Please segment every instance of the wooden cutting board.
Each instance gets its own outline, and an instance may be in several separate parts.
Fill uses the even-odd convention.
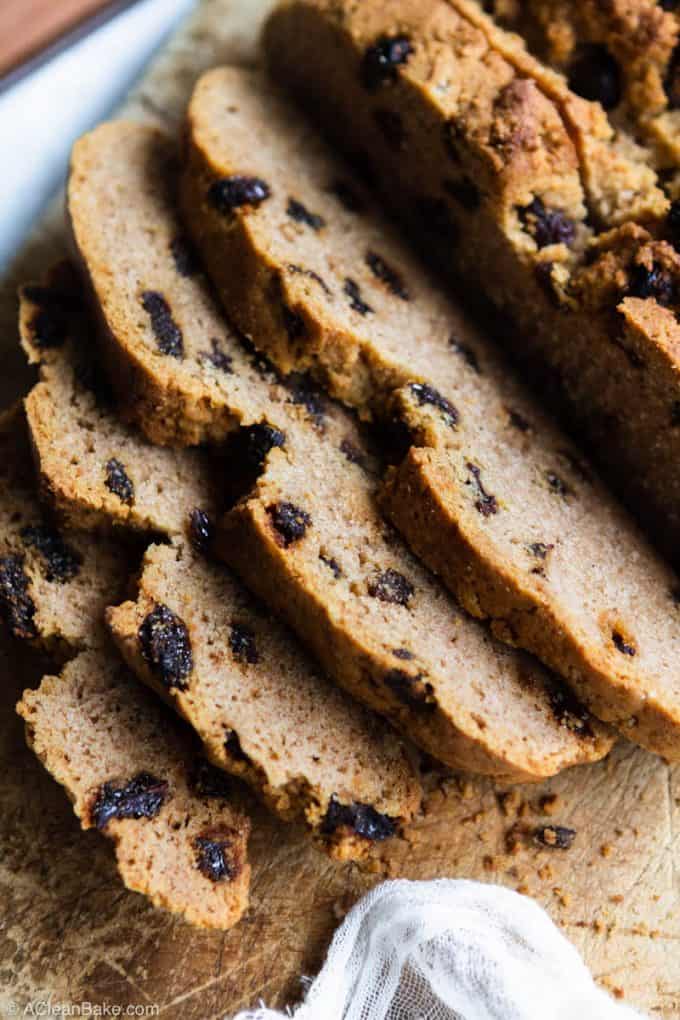
[[[660,1017],[680,1017],[680,887],[674,863],[680,858],[680,771],[624,742],[599,766],[575,769],[541,786],[519,788],[511,794],[485,781],[433,775],[423,817],[400,842],[380,849],[365,867],[335,865],[313,849],[301,831],[281,825],[254,804],[252,906],[239,927],[226,934],[196,931],[121,888],[108,844],[97,833],[82,833],[62,792],[27,750],[13,707],[24,685],[34,685],[44,667],[35,656],[0,642],[1,707],[0,732],[0,1016],[22,1015],[27,1004],[50,998],[54,1003],[156,1004],[168,1020],[211,1020],[264,1000],[271,1005],[294,1003],[300,995],[299,975],[315,973],[338,921],[361,894],[383,877],[463,877],[501,883],[536,897],[577,947],[599,981],[616,995]],[[204,0],[191,23],[182,30],[128,102],[124,113],[177,127],[193,81],[201,70],[218,62],[250,62],[256,25],[270,0]],[[61,201],[39,227],[0,290],[0,401],[5,402],[28,386],[31,377],[16,350],[14,289],[21,278],[35,277],[64,247]],[[573,827],[578,834],[570,851],[540,849],[532,840],[533,828],[548,821]]]

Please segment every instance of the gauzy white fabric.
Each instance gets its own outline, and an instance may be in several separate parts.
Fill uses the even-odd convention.
[[[419,882],[401,880],[380,884],[353,908],[333,939],[325,965],[308,990],[305,1001],[292,1013],[296,1020],[575,1020],[639,1020],[643,1015],[615,1001],[596,985],[574,947],[563,937],[548,916],[533,900],[501,887],[462,880]],[[290,1015],[262,1008],[240,1014],[233,1020],[279,1020]]]

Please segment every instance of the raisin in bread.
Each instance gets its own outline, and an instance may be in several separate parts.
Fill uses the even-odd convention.
[[[239,426],[258,420],[264,404],[276,398],[265,373],[218,311],[190,243],[178,219],[175,202],[177,160],[173,141],[155,129],[141,124],[118,122],[101,125],[76,143],[72,154],[68,193],[68,210],[77,251],[103,322],[103,351],[121,411],[141,428],[153,442],[175,445],[194,445],[204,441],[219,441]]]
[[[0,617],[14,636],[43,646],[59,659],[89,645],[93,637],[93,620],[103,621],[104,610],[111,600],[124,595],[133,558],[126,550],[104,538],[94,543],[90,536],[76,531],[59,529],[38,502],[25,417],[21,406],[0,415]]]
[[[286,819],[303,818],[324,850],[343,860],[361,856],[376,841],[392,836],[418,809],[421,790],[403,744],[383,722],[370,714],[324,678],[288,632],[272,616],[262,610],[224,568],[191,551],[186,545],[150,547],[144,560],[136,600],[108,610],[107,618],[113,637],[131,669],[187,719],[199,735],[211,763],[247,780],[274,811]]]
[[[41,378],[24,401],[29,429],[45,500],[72,526],[85,529],[121,526],[139,531],[181,534],[189,511],[197,506],[212,516],[216,502],[213,469],[203,452],[166,450],[150,444],[135,429],[119,421],[97,359],[93,341],[95,327],[85,307],[76,279],[68,268],[61,265],[44,284],[23,287],[20,296],[20,328],[23,344],[31,359],[40,363]]]
[[[592,213],[600,230],[611,225],[589,207],[588,189],[566,188],[567,167],[580,179],[582,172],[577,139],[570,154],[560,131],[567,132],[561,106],[547,96],[545,83],[523,75],[507,57],[519,44],[499,41],[498,28],[475,6],[434,0],[426,5],[397,0],[388,3],[338,4],[325,0],[299,0],[282,6],[270,19],[264,39],[270,63],[280,80],[319,114],[349,151],[369,153],[373,178],[394,210],[426,243],[431,255],[452,279],[486,295],[512,315],[520,329],[504,331],[503,342],[511,345],[588,440],[601,468],[670,554],[676,556],[680,524],[680,430],[672,425],[680,402],[679,365],[680,326],[670,318],[677,305],[680,281],[671,246],[659,237],[669,231],[669,223],[619,224],[619,230],[640,229],[646,236],[628,248],[624,271],[601,280],[605,301],[596,314],[579,300],[579,277],[598,256],[598,243],[584,225]],[[646,328],[631,331],[623,306],[628,298],[645,305]],[[538,94],[558,119],[539,123],[532,112]],[[500,59],[519,77],[512,84],[488,72]],[[400,146],[396,151],[377,121],[399,125]],[[631,360],[628,348],[632,341],[643,353]],[[543,175],[534,166],[542,159]]]
[[[114,842],[118,869],[126,886],[147,896],[157,906],[182,915],[190,924],[226,930],[239,920],[247,906],[250,870],[247,860],[248,817],[236,806],[226,777],[197,757],[190,733],[118,663],[112,649],[106,647],[82,653],[67,665],[60,676],[45,676],[37,690],[26,690],[16,710],[26,723],[27,740],[48,771],[65,789],[83,828],[97,828]]]
[[[650,748],[675,757],[680,705],[670,666],[680,651],[680,618],[671,595],[679,586],[600,484],[582,482],[579,473],[593,474],[573,447],[513,380],[491,344],[433,284],[383,219],[371,209],[367,194],[357,192],[364,211],[342,209],[328,186],[343,172],[327,153],[306,143],[305,128],[257,79],[228,70],[212,72],[199,84],[192,121],[198,139],[211,127],[210,152],[214,165],[226,155],[231,170],[253,124],[261,144],[243,168],[265,182],[270,193],[257,207],[225,216],[206,201],[200,217],[213,216],[222,254],[208,241],[205,254],[220,266],[258,261],[262,271],[239,288],[242,301],[225,295],[235,319],[287,367],[312,368],[335,395],[367,412],[383,413],[394,387],[406,387],[392,402],[393,413],[415,446],[390,484],[384,507],[412,545],[474,615],[491,619],[498,637],[532,651],[567,678],[592,710]],[[318,221],[290,228],[292,199]],[[558,544],[549,564],[536,565],[528,549]],[[285,308],[304,325],[292,337],[286,329]],[[283,295],[267,282],[276,275],[286,283]],[[248,238],[248,250],[231,246],[236,237]],[[288,273],[294,258],[307,273]],[[624,633],[631,656],[615,644]]]
[[[225,515],[218,530],[217,551],[271,607],[294,628],[333,677],[352,694],[392,720],[395,725],[436,758],[448,764],[509,779],[537,780],[575,763],[597,760],[612,746],[608,730],[593,719],[535,659],[501,645],[464,613],[410,554],[375,509],[376,476],[364,466],[360,441],[355,434],[338,444],[327,431],[291,422],[282,443],[270,449],[261,473],[246,495]]]

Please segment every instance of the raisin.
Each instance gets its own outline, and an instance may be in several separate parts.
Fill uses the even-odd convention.
[[[468,345],[460,341],[453,335],[451,335],[448,342],[451,349],[457,354],[461,356],[464,360],[477,374],[481,374],[478,357],[475,351]]]
[[[230,779],[223,770],[215,767],[204,758],[200,757],[196,760],[190,779],[191,787],[197,795],[206,798],[230,799],[233,794],[233,787]]]
[[[233,370],[232,366],[233,362],[233,357],[224,351],[221,346],[220,341],[216,338],[211,338],[211,350],[200,352],[198,356],[199,361],[203,364],[207,362],[217,369],[227,374],[232,374]]]
[[[459,180],[455,180],[448,179],[443,182],[443,186],[447,193],[465,210],[471,212],[477,210],[481,203],[481,196],[478,188],[469,178],[464,177]]]
[[[507,409],[510,425],[514,428],[523,433],[528,433],[531,429],[529,422],[519,413],[512,409]]]
[[[609,111],[618,106],[622,97],[621,71],[618,63],[605,46],[598,44],[589,44],[582,47],[570,67],[568,73],[569,88],[587,100],[599,102],[605,110]]]
[[[231,651],[235,659],[243,663],[256,664],[259,660],[259,655],[256,643],[254,630],[246,626],[232,623],[230,631],[229,642]]]
[[[203,833],[194,839],[197,867],[206,878],[215,883],[225,880],[232,881],[240,875],[241,867],[234,849],[234,841],[238,834],[234,830],[224,827]]]
[[[579,701],[573,693],[560,682],[556,680],[548,686],[548,696],[551,708],[556,719],[561,726],[578,736],[589,739],[593,737],[593,733],[590,723],[590,714],[583,704]]]
[[[209,203],[221,213],[225,214],[239,207],[248,206],[256,207],[271,196],[270,188],[262,179],[253,176],[233,175],[214,182],[209,189],[207,195]]]
[[[385,674],[384,681],[386,685],[403,704],[412,709],[433,711],[436,706],[432,685],[424,680],[424,674],[420,673],[414,676],[401,669],[392,669]]]
[[[259,473],[269,452],[275,448],[282,448],[285,444],[285,434],[278,429],[265,423],[257,423],[253,425],[241,428],[238,434],[238,458],[241,464]]]
[[[524,229],[535,241],[539,248],[562,243],[569,247],[573,242],[575,235],[575,225],[562,211],[547,208],[540,197],[536,196],[528,206],[518,208],[519,216]]]
[[[302,539],[311,524],[311,518],[309,514],[291,502],[284,501],[272,505],[266,509],[272,524],[276,532],[280,543],[285,548]]]
[[[401,647],[392,650],[392,654],[397,658],[401,660],[408,661],[412,660],[414,658],[413,654],[410,650],[406,648]]]
[[[342,576],[342,570],[337,560],[333,557],[329,557],[320,552],[319,558],[331,571],[336,580]]]
[[[129,819],[154,818],[159,812],[167,798],[169,786],[167,781],[161,780],[147,772],[141,772],[124,785],[118,787],[112,782],[105,783],[98,792],[91,810],[92,823],[99,829],[104,829],[112,819]]]
[[[535,557],[541,560],[545,560],[549,552],[554,548],[554,544],[547,544],[540,542],[529,544],[528,548],[531,554]]]
[[[351,186],[341,179],[337,179],[330,185],[330,190],[340,202],[346,211],[353,213],[360,213],[364,211],[365,206],[363,200],[355,190]]]
[[[158,349],[162,354],[181,359],[184,355],[183,333],[173,318],[169,304],[161,293],[154,291],[143,291],[142,296],[142,306],[149,316],[151,321],[151,327],[156,338]]]
[[[555,473],[551,471],[547,471],[545,475],[546,479],[551,490],[555,493],[565,498],[571,493],[571,489],[563,479]]]
[[[425,231],[436,239],[453,244],[458,240],[459,231],[445,200],[426,196],[418,199],[416,203],[416,214],[417,220]]]
[[[44,525],[26,526],[20,533],[22,540],[26,546],[35,548],[40,554],[44,561],[45,567],[45,576],[48,581],[56,581],[62,583],[72,580],[79,573],[82,562],[82,556],[65,542],[57,530]]]
[[[362,451],[348,438],[344,438],[341,442],[340,449],[349,462],[361,466],[364,464],[364,456]]]
[[[134,484],[128,475],[122,463],[114,457],[106,463],[106,475],[105,484],[108,489],[120,499],[122,503],[131,504],[134,502],[135,492]]]
[[[375,277],[386,285],[389,290],[396,296],[405,301],[409,301],[409,295],[402,278],[398,271],[389,265],[382,256],[370,250],[366,255],[366,263]]]
[[[311,212],[300,202],[293,198],[289,198],[288,204],[286,209],[287,215],[297,222],[305,224],[312,228],[314,231],[318,231],[325,226],[325,222],[324,218],[317,214]]]
[[[389,567],[385,571],[380,571],[368,584],[368,592],[370,596],[378,599],[383,602],[395,604],[406,607],[414,593],[414,586],[399,572]]]
[[[199,508],[195,508],[190,512],[189,519],[189,532],[192,545],[198,552],[205,554],[209,551],[214,541],[216,531],[214,523],[206,512]]]
[[[677,109],[680,105],[680,45],[677,45],[674,49],[668,64],[666,73],[663,84],[668,99],[668,103],[671,110]]]
[[[312,280],[318,284],[327,296],[331,297],[333,293],[331,289],[323,278],[315,271],[296,264],[290,263],[287,267],[288,272],[295,275],[302,275]]]
[[[628,656],[633,657],[636,655],[636,649],[633,644],[627,642],[622,634],[618,631],[613,631],[612,636],[612,640],[615,646],[620,653]]]
[[[385,140],[392,149],[401,150],[404,146],[406,138],[406,134],[402,118],[398,112],[384,108],[378,108],[373,113],[373,117],[377,126]]]
[[[576,834],[575,830],[562,826],[557,825],[539,826],[535,831],[534,835],[537,842],[546,847],[553,849],[568,850],[573,844]]]
[[[672,244],[677,251],[680,251],[680,200],[674,200],[671,204],[667,218],[667,225],[669,237]]]
[[[0,614],[15,637],[29,640],[37,637],[37,630],[34,620],[36,607],[28,592],[30,581],[23,568],[23,558],[15,555],[0,556]]]
[[[324,397],[308,376],[293,372],[285,381],[290,395],[290,399],[293,404],[304,407],[317,426],[323,425],[326,407]]]
[[[375,91],[383,85],[395,82],[399,66],[407,63],[414,50],[410,39],[404,35],[395,36],[382,36],[371,46],[366,50],[362,59],[360,72],[362,84],[369,91]]]
[[[445,422],[450,428],[455,428],[459,420],[459,415],[457,410],[453,404],[430,385],[419,383],[411,383],[409,388],[416,398],[420,406],[430,405],[441,411]]]
[[[188,686],[186,681],[193,669],[193,657],[190,638],[187,628],[183,621],[165,604],[158,604],[146,617],[139,628],[138,635],[143,657],[149,665],[153,673],[157,675],[166,687],[184,689]]]
[[[671,275],[655,261],[650,269],[641,264],[637,264],[630,269],[627,295],[645,299],[654,298],[660,305],[668,305],[674,301],[674,284]]]
[[[363,300],[359,285],[351,278],[346,278],[344,285],[344,292],[350,299],[350,307],[361,315],[364,316],[374,311],[372,307]]]
[[[195,275],[199,269],[199,261],[195,250],[192,244],[186,236],[181,235],[174,238],[170,245],[170,251],[178,274],[183,277],[189,278]]]
[[[333,834],[336,830],[345,828],[350,830],[360,837],[375,842],[384,840],[393,836],[396,831],[396,821],[389,816],[378,812],[373,806],[354,801],[351,805],[342,804],[333,794],[321,826],[321,831],[325,834]]]
[[[476,490],[477,498],[475,503],[475,507],[482,516],[487,517],[497,513],[499,508],[496,497],[494,495],[487,492],[481,480],[481,469],[476,465],[470,462],[466,462],[466,467],[473,477],[473,484]],[[471,484],[469,481],[465,484]]]

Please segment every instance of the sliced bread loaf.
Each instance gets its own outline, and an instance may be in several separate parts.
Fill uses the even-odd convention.
[[[59,659],[89,645],[93,638],[93,620],[103,622],[104,610],[111,600],[123,596],[134,560],[126,550],[104,538],[94,543],[89,535],[56,527],[37,500],[30,447],[23,408],[18,407],[0,416],[0,617],[14,636],[42,645]]]
[[[194,726],[212,763],[247,780],[273,810],[286,819],[303,818],[322,847],[341,860],[360,856],[377,840],[388,838],[415,814],[420,802],[420,786],[403,744],[382,720],[378,720],[323,677],[292,636],[272,616],[262,610],[226,570],[182,546],[152,546],[145,556],[136,600],[108,610],[107,618],[113,637],[130,667]],[[177,670],[165,654],[173,643],[176,652],[180,644],[191,657],[190,669]]]
[[[593,712],[647,747],[674,758],[680,755],[680,694],[673,665],[680,654],[680,619],[675,598],[679,583],[600,484],[576,450],[513,379],[494,346],[433,283],[361,191],[362,212],[342,208],[330,187],[344,169],[316,140],[309,141],[305,125],[259,78],[226,68],[209,73],[199,84],[189,113],[194,148],[186,178],[184,202],[233,318],[286,367],[311,368],[335,394],[365,412],[384,416],[387,402],[402,430],[403,452],[414,447],[391,479],[384,507],[415,549],[472,613],[491,620],[497,637],[535,653],[564,676]],[[238,168],[266,182],[270,194],[256,206],[224,211],[210,201],[209,173],[224,181]],[[254,266],[235,286],[222,287],[225,265]],[[292,199],[316,216],[317,225],[289,223]],[[532,548],[551,550],[550,561],[537,563]],[[291,313],[300,324],[293,337],[285,325]],[[259,142],[256,152],[245,146],[253,129]],[[294,258],[306,274],[288,272]]]
[[[208,458],[202,452],[165,450],[149,443],[135,429],[119,421],[98,363],[94,341],[95,328],[83,304],[76,280],[67,268],[59,267],[45,284],[24,286],[20,296],[20,327],[23,344],[31,359],[40,363],[41,378],[25,400],[26,414],[44,499],[73,527],[88,529],[121,526],[138,531],[182,534],[190,511],[197,506],[214,518],[216,501],[213,472]]]
[[[82,653],[67,665],[60,676],[45,676],[37,690],[26,690],[16,710],[25,721],[28,742],[47,769],[65,789],[83,828],[97,828],[114,842],[118,869],[126,886],[147,896],[155,905],[182,915],[190,924],[227,930],[239,920],[247,906],[250,874],[246,848],[250,825],[247,815],[232,805],[233,796],[225,776],[198,759],[189,732],[117,662],[114,650],[105,646]]]
[[[265,34],[265,48],[276,75],[318,115],[349,151],[368,153],[374,178],[395,210],[425,242],[434,259],[455,282],[484,293],[510,313],[519,327],[502,337],[552,389],[552,397],[589,441],[601,468],[672,556],[676,557],[680,530],[680,430],[672,424],[680,398],[678,302],[680,272],[671,245],[645,237],[628,247],[622,272],[602,278],[607,298],[596,313],[579,299],[579,282],[572,273],[599,256],[586,224],[589,217],[600,231],[616,224],[625,230],[618,198],[629,190],[617,184],[614,203],[607,198],[606,171],[599,174],[599,192],[583,157],[591,129],[575,131],[548,71],[537,71],[517,42],[503,35],[477,5],[461,0],[336,3],[332,0],[294,0],[274,12]],[[639,215],[647,189],[650,208],[657,208],[658,187],[645,188],[645,174],[631,174],[631,215]],[[645,329],[631,328],[623,307],[630,301],[645,305]],[[567,172],[584,181],[580,210],[565,185]],[[672,235],[672,209],[667,224],[654,215],[646,224],[658,236]],[[500,61],[513,71],[513,80],[494,77],[488,69]],[[556,119],[540,121],[534,111],[547,102]],[[629,347],[636,346],[643,352],[631,362]],[[573,138],[571,155],[562,132]]]

